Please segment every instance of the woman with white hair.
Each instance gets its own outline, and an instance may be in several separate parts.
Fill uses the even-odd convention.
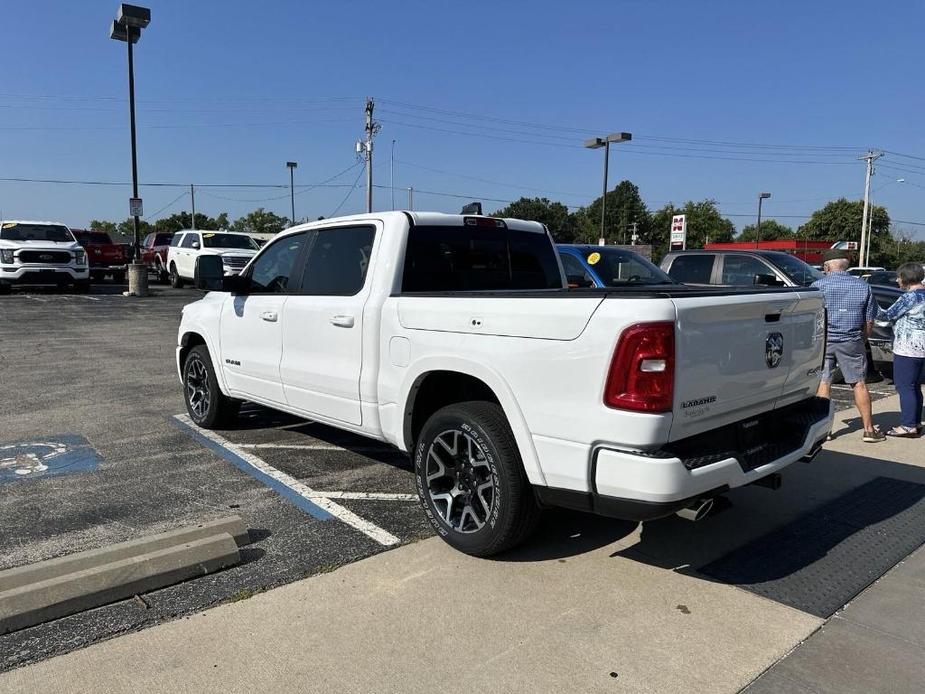
[[[925,381],[925,285],[925,269],[920,263],[905,263],[897,269],[897,282],[904,292],[889,309],[879,311],[878,320],[892,323],[894,332],[893,353],[894,384],[900,398],[901,423],[885,433],[893,437],[916,438],[922,434],[921,418],[923,405],[922,385]]]

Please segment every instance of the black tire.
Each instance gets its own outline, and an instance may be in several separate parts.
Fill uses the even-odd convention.
[[[10,294],[12,290],[12,286],[7,283],[0,282],[0,295]]]
[[[90,280],[84,280],[82,281],[78,281],[74,283],[73,288],[74,293],[81,294],[86,294],[90,292]]]
[[[168,284],[170,280],[170,275],[163,267],[159,260],[154,265],[154,271],[156,275],[157,281],[161,284]]]
[[[229,398],[222,393],[217,382],[213,365],[207,348],[203,345],[197,345],[190,350],[185,359],[183,370],[183,383],[184,399],[189,416],[197,426],[207,429],[219,428],[232,422],[237,416],[240,406],[240,401]]]
[[[178,275],[175,263],[172,263],[170,267],[169,277],[170,285],[174,288],[178,289],[184,287],[184,280]]]
[[[125,282],[126,272],[122,271],[112,273],[112,279],[114,283],[118,284],[122,284]]]
[[[427,517],[436,531],[448,544],[469,555],[480,557],[491,556],[512,548],[524,540],[534,529],[540,512],[526,475],[512,431],[500,406],[491,402],[473,401],[451,405],[438,410],[425,424],[415,444],[414,457],[417,491]]]

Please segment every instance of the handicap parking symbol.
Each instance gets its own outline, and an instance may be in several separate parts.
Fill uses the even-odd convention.
[[[0,483],[18,480],[69,474],[88,471],[97,468],[101,459],[84,437],[72,434],[65,434],[38,438],[32,440],[0,445]]]

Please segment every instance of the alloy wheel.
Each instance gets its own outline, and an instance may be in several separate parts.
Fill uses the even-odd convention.
[[[211,401],[211,393],[208,380],[208,372],[207,368],[200,358],[193,356],[187,364],[185,382],[189,407],[196,419],[203,419],[208,413]]]
[[[435,437],[427,453],[425,474],[428,494],[434,507],[444,522],[454,530],[461,533],[473,533],[479,531],[489,519],[495,499],[495,485],[489,463],[482,449],[472,436],[460,430],[447,430]]]

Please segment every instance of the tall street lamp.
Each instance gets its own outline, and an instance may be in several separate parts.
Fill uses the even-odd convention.
[[[609,149],[610,143],[616,143],[628,141],[632,140],[632,134],[627,132],[617,132],[607,136],[589,139],[584,142],[584,147],[592,149],[598,149],[602,147],[605,149],[602,204],[600,232],[601,244],[605,238],[604,232],[605,228],[606,198],[608,186]]]
[[[758,210],[756,228],[756,236],[755,247],[757,250],[760,239],[760,231],[761,217],[762,201],[771,197],[771,193],[767,192],[761,192],[758,196]]]
[[[110,28],[110,39],[127,42],[128,60],[129,102],[133,194],[130,203],[130,213],[133,218],[134,246],[134,265],[140,264],[140,243],[139,218],[143,213],[142,203],[138,193],[136,138],[134,84],[133,45],[140,39],[141,31],[149,25],[151,17],[150,9],[143,7],[126,4],[120,4],[117,15]],[[132,278],[143,276],[139,281],[142,286],[137,290],[141,293],[146,293],[147,273],[140,273],[136,272],[129,272],[130,282],[129,292],[132,293]]]
[[[291,224],[293,227],[296,223],[294,201],[294,169],[298,166],[297,162],[290,161],[285,164],[289,168],[290,174],[290,182],[291,204]]]

